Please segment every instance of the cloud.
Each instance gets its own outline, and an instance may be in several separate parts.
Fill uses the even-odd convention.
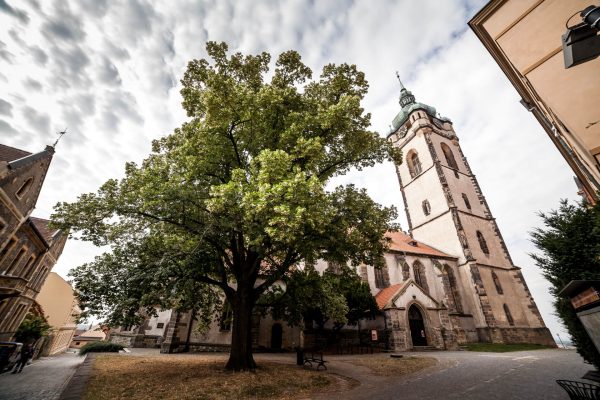
[[[47,54],[38,46],[33,46],[29,48],[32,57],[38,65],[43,66],[45,66],[46,62],[47,62],[48,58]]]
[[[36,91],[41,91],[42,87],[42,84],[36,80],[35,80],[31,78],[27,78],[24,83],[24,86],[29,89]]]
[[[18,134],[18,131],[13,128],[10,124],[5,121],[0,119],[0,132],[4,133],[13,134]]]
[[[107,57],[103,57],[101,62],[97,76],[100,81],[108,85],[117,86],[121,85],[121,78],[118,71],[117,67],[113,64],[111,62]]]
[[[101,18],[105,16],[107,12],[108,8],[108,0],[79,0],[81,12],[82,11],[96,18]]]
[[[25,106],[22,111],[22,115],[24,119],[28,121],[28,122],[31,127],[36,129],[37,133],[41,135],[47,135],[50,131],[50,119],[48,115],[44,113],[41,113],[29,106]]]
[[[4,48],[6,48],[6,44],[4,42],[0,41],[0,58],[7,62],[7,63],[12,64],[14,63],[14,54],[9,51]]]
[[[42,32],[50,38],[57,38],[64,41],[71,42],[79,42],[83,41],[86,35],[81,19],[72,14],[67,2],[61,2],[56,4],[55,11],[57,12],[45,22],[42,27]]]
[[[0,0],[0,11],[1,11],[18,19],[24,24],[28,24],[29,20],[29,17],[27,13],[19,9],[14,8],[8,4],[7,4],[5,0]]]
[[[0,113],[1,115],[12,116],[12,104],[7,101],[0,99]]]
[[[54,84],[60,87],[69,88],[72,86],[78,87],[89,86],[90,79],[85,70],[90,63],[90,59],[80,46],[71,46],[65,49],[61,47],[54,46],[51,53],[56,69],[54,72]]]

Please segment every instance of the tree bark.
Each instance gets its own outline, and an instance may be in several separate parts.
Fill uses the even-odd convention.
[[[256,364],[253,358],[252,349],[252,316],[255,300],[252,288],[245,285],[239,287],[233,295],[232,305],[233,309],[232,334],[230,357],[225,369],[236,371],[250,371],[255,370]]]

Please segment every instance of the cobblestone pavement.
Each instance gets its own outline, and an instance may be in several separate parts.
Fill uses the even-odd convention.
[[[22,372],[18,374],[13,374],[6,372],[0,375],[0,400],[53,400],[59,397],[63,389],[75,371],[77,366],[82,363],[85,358],[71,352],[49,357],[40,358],[24,368]]]
[[[361,381],[360,386],[346,393],[326,394],[318,399],[366,399],[370,400],[405,399],[459,399],[464,400],[523,399],[566,400],[569,396],[556,384],[555,379],[582,380],[581,376],[593,367],[584,363],[580,356],[574,350],[562,350],[556,349],[506,353],[454,352],[410,353],[410,355],[436,357],[440,365],[409,376],[397,378],[386,378],[369,375],[358,376],[355,369],[340,364],[350,364],[338,359],[331,363],[342,374]]]
[[[435,357],[440,362],[437,366],[403,377],[383,377],[371,375],[369,368],[352,365],[353,358],[372,357],[389,358],[389,354],[384,354],[345,356],[324,356],[328,363],[326,373],[350,378],[361,383],[356,387],[349,389],[356,384],[342,382],[342,390],[337,392],[327,392],[312,399],[384,400],[441,399],[457,399],[466,400],[523,399],[566,400],[569,396],[555,383],[557,379],[579,380],[592,367],[584,362],[574,350],[551,349],[543,350],[503,353],[466,352],[430,352],[404,353],[405,356]],[[256,362],[271,361],[291,364],[295,363],[295,354],[263,354],[255,354]],[[134,349],[130,355],[137,356],[158,355],[158,351],[151,349]],[[222,357],[224,364],[228,355],[217,352],[210,357]],[[202,355],[196,354],[181,354],[180,357],[197,357]]]

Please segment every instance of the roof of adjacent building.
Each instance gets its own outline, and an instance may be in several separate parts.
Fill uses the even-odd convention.
[[[4,161],[9,162],[25,157],[32,154],[32,153],[19,149],[1,144],[0,145],[0,161]]]
[[[50,221],[45,219],[34,217],[30,217],[31,221],[35,227],[42,236],[44,240],[48,243],[52,242],[53,236],[60,230],[51,228],[49,226]]]
[[[457,257],[447,254],[430,246],[426,245],[415,240],[405,233],[398,231],[388,231],[384,236],[390,240],[389,245],[389,249],[393,251],[398,251],[406,253],[417,254],[447,258],[457,258]]]
[[[402,282],[383,289],[375,295],[375,299],[377,303],[378,309],[383,310],[390,301],[398,292],[402,288],[406,282]]]

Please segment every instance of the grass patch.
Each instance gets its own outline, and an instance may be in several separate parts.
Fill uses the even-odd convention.
[[[482,343],[475,343],[464,345],[468,351],[487,352],[495,352],[499,353],[520,351],[539,350],[553,348],[551,347],[542,345],[534,344],[504,344]]]
[[[383,358],[381,357],[375,357],[371,358],[365,358],[348,361],[352,364],[366,367],[372,370],[375,375],[382,376],[397,376],[409,374],[436,365],[437,361],[435,358],[423,357]]]
[[[296,366],[262,362],[256,372],[232,373],[223,369],[226,361],[223,357],[180,357],[174,356],[142,357],[102,355],[95,359],[92,374],[83,400],[128,399],[136,398],[157,399],[200,399],[204,400],[239,399],[293,399],[307,397],[313,392],[320,392],[335,381],[321,372],[311,371]]]
[[[90,352],[118,352],[124,349],[124,346],[119,344],[109,342],[99,341],[91,342],[81,347],[79,351],[79,355],[83,355]]]

